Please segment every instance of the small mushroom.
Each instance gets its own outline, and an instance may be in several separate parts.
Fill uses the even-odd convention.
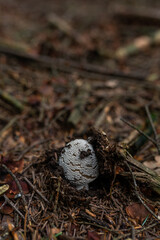
[[[66,144],[66,145],[62,150],[59,159],[59,165],[63,168],[65,177],[78,189],[76,190],[84,189],[88,190],[89,188],[88,184],[93,181],[98,177],[98,164],[96,156],[94,150],[92,146],[88,141],[81,139],[76,139]]]

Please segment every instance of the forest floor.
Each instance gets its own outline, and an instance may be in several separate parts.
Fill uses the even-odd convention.
[[[24,239],[42,240],[53,239],[71,240],[76,239],[98,240],[103,239],[160,239],[160,203],[159,199],[160,191],[160,146],[159,142],[160,130],[160,7],[159,1],[142,1],[140,6],[139,1],[125,1],[116,1],[92,0],[40,1],[1,0],[0,5],[0,165],[0,240],[11,239],[17,240]],[[62,170],[58,163],[58,158],[62,148],[69,141],[76,138],[86,138],[90,137],[99,163],[99,176],[89,187],[89,191],[83,190],[79,191],[66,180]]]

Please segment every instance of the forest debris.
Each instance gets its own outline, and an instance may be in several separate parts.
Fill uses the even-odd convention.
[[[88,231],[87,236],[87,240],[100,240],[100,237],[95,231],[93,232]]]
[[[94,218],[96,218],[96,215],[89,210],[87,209],[85,209],[85,212],[89,215]]]
[[[78,125],[77,124],[81,119],[84,115],[84,112],[87,101],[90,93],[91,87],[91,85],[87,83],[82,83],[82,86],[79,87],[79,92],[74,102],[74,107],[68,119],[68,123],[70,123],[74,126]]]
[[[130,164],[138,169],[140,171],[134,172],[133,173],[133,177],[134,175],[135,179],[142,183],[146,183],[148,187],[149,187],[159,195],[160,195],[160,176],[154,171],[148,168],[141,163],[136,160],[131,156],[127,150],[121,149],[120,152],[123,158]],[[131,177],[129,172],[121,172],[120,175],[128,177]]]
[[[96,127],[94,128],[99,128],[104,121],[105,121],[107,113],[106,110],[106,106],[101,112],[98,117],[96,121],[94,126]]]
[[[17,99],[13,96],[3,90],[4,91],[0,90],[0,98],[7,103],[16,109],[17,111],[22,112],[24,108],[24,105]]]
[[[25,219],[24,215],[20,212],[14,203],[5,195],[4,196],[5,200],[17,213],[24,219]]]
[[[151,127],[153,131],[154,137],[155,142],[156,140],[156,145],[159,155],[160,153],[160,146],[157,132],[154,125],[153,120],[151,116],[150,109],[149,111],[149,107],[150,106],[146,105],[145,108],[147,114]]]
[[[11,40],[7,39],[4,40],[3,38],[0,38],[0,46],[3,48],[7,48],[5,49],[9,48],[13,50],[16,50],[18,52],[31,52],[31,48],[29,47],[30,46],[24,43]]]
[[[131,55],[139,53],[142,50],[147,49],[145,48],[149,47],[154,44],[160,44],[160,30],[157,30],[149,36],[141,36],[135,39],[134,39],[133,43],[130,44],[124,47],[120,47],[120,48],[116,50],[115,54],[115,58],[118,59],[124,59],[130,56]]]
[[[148,211],[144,206],[143,204],[139,203],[132,203],[132,204],[126,207],[126,211],[128,215],[132,218],[136,220],[136,222],[142,224],[146,218],[150,216],[151,215]],[[154,210],[153,206],[149,205],[150,209]]]
[[[10,181],[12,182],[8,182],[9,186],[9,190],[7,191],[6,196],[9,198],[16,198],[16,196],[20,196],[19,193],[19,189],[15,181]],[[25,194],[29,193],[29,188],[26,182],[25,182],[21,180],[19,182],[21,186],[23,193]]]
[[[155,24],[159,25],[160,23],[160,13],[159,9],[155,8],[147,7],[143,6],[139,7],[141,6],[136,7],[127,5],[116,4],[118,5],[114,5],[113,10],[113,14],[114,18],[118,19],[118,21],[122,21],[126,23],[126,24],[131,22],[138,22],[138,24],[144,23],[145,24]]]
[[[147,133],[144,132],[140,129],[135,126],[129,122],[122,118],[121,119],[122,121],[134,129],[138,131],[136,132],[138,132],[151,142],[159,149],[159,146],[156,145],[158,145],[157,140],[155,140],[149,136],[152,132],[153,134],[153,130],[152,127],[149,128]],[[141,142],[144,142],[142,140],[141,138]],[[138,142],[136,143],[135,141],[136,145]],[[139,138],[138,141],[140,140]]]
[[[32,54],[28,54],[27,52],[19,52],[15,49],[9,48],[4,48],[4,47],[0,45],[0,53],[6,54],[7,55],[16,57],[20,59],[34,62],[44,65],[46,67],[53,69],[53,68],[57,70],[58,71],[63,72],[67,74],[69,73],[69,74],[76,71],[80,76],[81,77],[86,77],[86,73],[91,76],[94,74],[94,79],[99,79],[100,76],[104,78],[106,76],[114,77],[124,79],[131,79],[137,81],[137,83],[141,83],[139,82],[142,81],[146,80],[147,76],[143,75],[139,75],[134,73],[128,74],[130,73],[126,73],[115,71],[110,71],[105,69],[107,68],[100,66],[87,63],[81,63],[77,62],[67,59],[50,57],[46,56],[36,56]]]
[[[6,204],[6,201],[0,201],[0,212],[4,214],[9,215],[13,212],[13,209],[10,205]]]
[[[23,160],[23,158],[27,152],[28,152],[34,148],[35,147],[42,144],[49,142],[51,139],[49,138],[47,139],[42,139],[41,141],[41,139],[35,142],[30,146],[28,147],[23,151],[22,152],[16,161],[20,161],[22,158]]]
[[[47,16],[47,19],[50,25],[55,27],[59,29],[60,31],[64,33],[72,39],[76,41],[76,42],[85,46],[86,44],[86,42],[79,33],[75,31],[69,23],[61,17],[55,14],[56,13],[52,13]]]
[[[6,154],[2,155],[4,154],[0,155],[0,163],[5,165],[13,174],[16,173],[21,173],[23,169],[24,165],[24,160],[22,159],[19,161],[15,161],[14,162],[13,157],[11,154],[5,155]],[[2,182],[3,178],[2,174],[1,173],[0,179]],[[9,179],[11,178],[11,174],[10,177],[10,178],[7,175],[7,179]],[[8,170],[7,173],[8,174]]]
[[[19,190],[20,195],[23,201],[24,207],[27,208],[27,202],[25,197],[24,194],[21,183],[20,182],[16,176],[5,164],[1,164],[1,165],[5,170],[7,173],[11,175],[17,186]],[[26,185],[25,184],[25,189],[27,189]]]
[[[156,156],[155,157],[155,161],[145,161],[144,164],[145,166],[151,169],[152,169],[156,170],[154,171],[158,173],[160,169],[160,155]]]
[[[17,122],[18,118],[17,116],[15,117],[9,121],[7,125],[0,131],[0,142],[5,138],[10,131],[13,125]]]
[[[58,180],[58,186],[56,190],[57,192],[55,200],[54,208],[54,212],[56,212],[58,203],[59,195],[61,183],[61,177],[59,177]]]
[[[99,159],[99,171],[101,175],[107,171],[107,174],[111,173],[113,175],[114,173],[115,163],[117,167],[118,166],[122,167],[122,161],[124,164],[123,168],[125,168],[126,163],[127,161],[128,166],[134,166],[133,176],[138,182],[142,183],[146,183],[147,186],[159,195],[160,195],[160,176],[154,171],[146,167],[141,163],[134,159],[131,155],[127,150],[120,146],[116,146],[112,143],[109,144],[107,138],[104,134],[99,131],[94,130],[93,134],[94,138],[93,143],[94,149],[98,158],[102,160],[100,161]],[[120,171],[118,174],[126,178],[132,178],[131,173],[127,171]],[[98,139],[98,142],[94,144],[94,140],[96,142]],[[118,160],[119,158],[120,162]]]
[[[7,184],[3,184],[5,185],[0,186],[0,195],[1,195],[6,192],[9,188],[9,185]]]
[[[49,204],[49,201],[44,197],[46,196],[42,196],[44,195],[39,191],[38,191],[34,185],[25,177],[24,178],[24,179],[28,184],[40,197],[48,204]]]

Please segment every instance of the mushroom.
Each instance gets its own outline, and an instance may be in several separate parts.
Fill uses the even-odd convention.
[[[89,189],[89,185],[88,184],[93,181],[98,177],[98,162],[93,148],[91,144],[87,141],[83,139],[76,139],[66,144],[66,145],[62,150],[59,159],[59,165],[63,168],[65,177],[79,190],[84,189],[88,190]]]

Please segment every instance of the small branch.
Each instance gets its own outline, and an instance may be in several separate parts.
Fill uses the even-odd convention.
[[[5,200],[1,206],[0,207],[0,211],[6,204],[7,202],[6,198]]]
[[[148,168],[138,161],[134,159],[126,149],[120,148],[118,151],[122,158],[130,164],[134,166],[137,170],[138,168],[138,173],[134,172],[135,179],[142,183],[144,183],[155,192],[159,195],[160,195],[160,176],[154,171]],[[123,176],[127,173],[125,172],[123,172],[119,174]],[[131,175],[129,174],[128,174],[127,175],[128,178]]]
[[[25,218],[22,213],[18,210],[14,203],[4,194],[3,197],[4,197],[6,202],[20,215],[24,220]]]
[[[126,162],[128,161],[124,161],[124,162],[128,168],[132,177],[134,185],[135,191],[135,193],[137,197],[144,206],[151,214],[152,215],[159,221],[160,221],[160,220],[156,214],[147,206],[140,196],[138,192],[138,186],[136,180],[132,171],[128,163]]]
[[[7,103],[13,107],[20,112],[22,112],[24,108],[24,105],[18,100],[14,97],[8,93],[4,91],[0,90],[0,98]]]
[[[118,59],[124,59],[129,56],[137,53],[141,51],[154,44],[160,44],[160,30],[157,31],[151,34],[151,36],[141,36],[137,38],[130,44],[124,47],[120,47],[115,53],[115,58]]]
[[[76,42],[83,46],[86,46],[87,43],[82,37],[79,33],[80,32],[74,31],[76,30],[72,28],[72,27],[66,20],[61,17],[60,17],[54,13],[52,13],[47,16],[47,19],[50,25],[55,27],[72,39]]]
[[[158,142],[158,138],[156,130],[151,116],[148,105],[146,105],[145,108],[147,115],[149,120],[154,134],[154,138],[156,142],[156,146],[159,154],[160,154],[160,147]]]
[[[50,68],[54,68],[58,71],[71,74],[74,71],[76,71],[83,77],[86,72],[91,74],[95,74],[98,76],[107,76],[120,78],[125,79],[132,79],[138,82],[143,81],[148,77],[135,74],[128,74],[121,72],[111,72],[107,70],[103,67],[86,63],[82,63],[64,59],[60,58],[53,58],[45,56],[36,56],[29,54],[25,52],[19,52],[15,49],[10,48],[6,48],[0,45],[0,52],[7,55],[15,57],[21,59],[38,63]]]
[[[87,83],[85,83],[78,89],[79,91],[79,92],[76,97],[74,101],[74,107],[69,117],[68,118],[68,122],[74,126],[76,126],[82,118],[83,117],[85,108],[88,98],[90,94],[91,89],[91,85]]]
[[[20,117],[15,116],[17,117],[15,117],[9,121],[7,125],[0,131],[0,138],[4,138],[2,137],[6,134],[3,134],[16,123],[19,118]]]
[[[61,183],[61,177],[59,177],[58,182],[57,192],[55,200],[54,208],[54,212],[56,212],[58,203],[59,195]]]
[[[139,129],[135,126],[126,120],[122,118],[121,119],[122,121],[134,129],[135,129],[141,134],[144,136],[150,141],[157,147],[157,143],[154,139],[150,137],[141,130]]]
[[[1,166],[8,172],[6,173],[9,173],[15,181],[18,187],[23,201],[25,208],[26,210],[27,208],[27,204],[23,191],[19,181],[15,175],[6,165],[2,164]]]
[[[42,194],[41,192],[37,190],[35,186],[25,177],[24,178],[24,179],[36,193],[48,204],[50,203]]]

